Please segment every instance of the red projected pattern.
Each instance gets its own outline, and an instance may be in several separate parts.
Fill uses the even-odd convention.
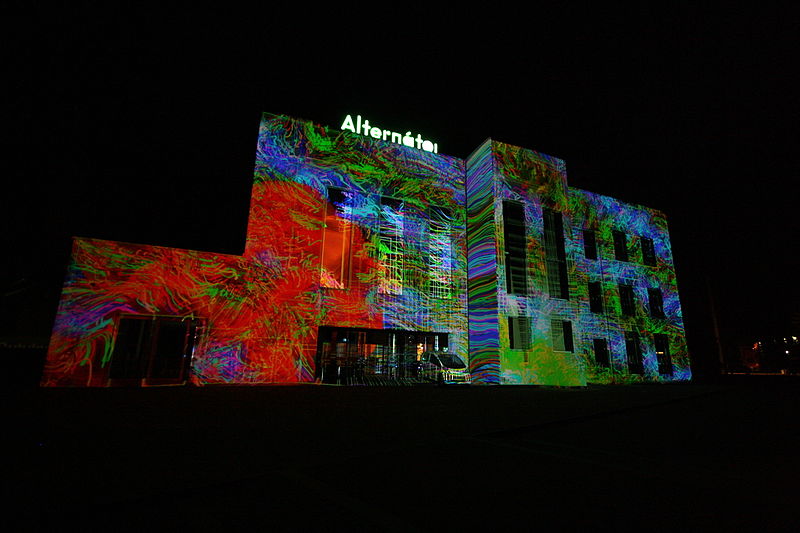
[[[192,352],[192,383],[248,383],[313,381],[317,326],[327,321],[379,328],[383,320],[381,313],[368,307],[368,283],[354,284],[348,291],[333,290],[320,297],[320,254],[323,213],[336,219],[335,211],[315,190],[298,183],[279,181],[257,183],[253,188],[252,210],[259,216],[251,216],[246,254],[242,257],[91,239],[75,239],[73,246],[73,256],[58,311],[42,381],[42,385],[106,385],[118,320],[129,315],[190,317],[200,322],[198,341]],[[349,225],[348,246],[352,246],[352,273],[368,281],[376,277],[377,265],[365,251],[366,239],[361,231]],[[350,222],[337,220],[341,227]]]

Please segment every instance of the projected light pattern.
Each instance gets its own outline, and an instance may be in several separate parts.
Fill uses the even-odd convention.
[[[647,380],[686,380],[691,376],[666,220],[660,212],[567,186],[565,164],[555,157],[489,140],[464,160],[327,128],[282,116],[265,114],[261,122],[244,254],[236,256],[76,237],[50,344],[42,385],[60,386],[156,385],[189,382],[195,384],[248,384],[305,382],[366,383],[365,376],[393,379],[408,378],[425,351],[448,350],[468,363],[472,384],[537,384],[565,386]]]
[[[567,187],[564,162],[544,154],[488,140],[467,162],[468,211],[471,230],[469,243],[470,317],[471,356],[474,370],[491,364],[500,373],[490,381],[508,384],[584,385],[588,382],[604,383],[649,380],[687,380],[691,374],[665,216],[656,210],[626,204],[615,199]],[[527,283],[523,292],[509,290],[510,253],[524,253]],[[524,227],[525,252],[516,252],[505,240],[509,230],[515,227]],[[586,259],[583,239],[584,229],[595,233],[599,256],[595,259]],[[590,310],[589,282],[600,282],[603,312]],[[614,231],[626,234],[628,261],[615,259]],[[621,308],[620,285],[632,286],[634,311]],[[524,219],[517,222],[504,220],[504,206],[518,205]],[[653,266],[642,250],[644,240],[652,244]],[[551,219],[549,238],[545,225]]]
[[[596,260],[584,258],[583,232],[576,232],[572,241],[573,253],[576,258],[576,290],[581,298],[576,317],[583,329],[583,338],[576,349],[583,359],[591,382],[602,382],[638,380],[645,378],[652,380],[688,380],[691,374],[675,271],[665,215],[658,210],[623,203],[613,198],[577,189],[570,189],[571,210],[574,214],[576,227],[593,229],[596,236],[599,256]],[[639,339],[643,360],[643,371],[641,375],[629,373],[625,332],[634,332]],[[600,282],[606,313],[593,313],[588,306],[588,282]],[[611,358],[610,365],[598,365],[595,360],[592,344],[593,339],[607,339]],[[668,354],[671,360],[671,374],[659,370],[658,351],[655,339],[659,335],[668,340]],[[613,230],[622,231],[627,235],[628,261],[615,260]],[[619,285],[632,286],[634,310],[630,316],[623,313]],[[646,238],[653,243],[654,264],[647,266],[643,242]],[[657,295],[660,300],[659,312],[655,313],[653,307]]]
[[[499,355],[497,286],[498,282],[497,267],[498,251],[494,226],[495,219],[493,189],[492,143],[487,141],[473,155],[468,162],[467,171],[467,209],[470,231],[468,235],[469,287],[469,311],[470,369],[476,382],[499,384],[500,364]]]
[[[308,382],[317,378],[318,327],[323,326],[446,333],[450,349],[467,361],[466,264],[463,162],[459,159],[372,141],[300,121],[265,114],[261,125],[245,252],[242,257],[89,239],[75,239],[70,269],[61,299],[42,383],[46,385],[105,385],[115,376],[109,370],[121,321],[133,317],[196,319],[199,326],[186,330],[198,339],[191,343],[190,380],[194,383],[243,383]],[[139,363],[143,384],[147,384],[158,355],[158,337],[137,343],[135,349],[147,354]],[[155,348],[142,348],[142,343],[152,343]],[[431,211],[438,213],[432,224]]]

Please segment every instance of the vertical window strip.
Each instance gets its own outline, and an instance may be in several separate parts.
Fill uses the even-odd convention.
[[[551,319],[551,336],[553,344],[553,349],[556,351],[566,351],[570,352],[574,351],[574,347],[572,329],[572,323],[569,321],[565,321],[558,319]]]
[[[654,343],[657,359],[659,374],[671,376],[673,375],[673,368],[669,346],[669,337],[664,334],[654,334]]]
[[[509,344],[511,349],[518,349],[525,350],[529,349],[531,344],[530,327],[530,321],[529,317],[508,317],[509,333]]]
[[[593,339],[594,356],[595,360],[595,364],[602,367],[606,367],[610,366],[610,360],[608,348],[606,339]]]
[[[583,230],[584,244],[584,254],[587,259],[592,259],[594,260],[598,259],[597,248],[596,234],[594,230]]]
[[[429,214],[430,226],[429,242],[430,246],[429,271],[429,294],[432,299],[449,299],[452,295],[452,214],[448,209],[437,207],[432,207]]]
[[[603,300],[602,290],[602,286],[600,282],[590,282],[588,286],[590,309],[592,312],[599,313],[603,313],[604,309]]]
[[[650,311],[651,316],[658,318],[664,318],[665,316],[663,306],[663,298],[661,290],[658,288],[649,288],[648,291],[648,295]]]
[[[656,266],[657,262],[655,254],[655,250],[653,240],[646,237],[641,237],[642,259],[644,264],[648,266]]]
[[[523,205],[517,202],[509,201],[503,201],[503,222],[507,293],[512,294],[527,295],[527,247],[526,230]]]
[[[628,369],[631,374],[643,374],[643,365],[641,348],[638,333],[634,331],[625,332],[626,353],[628,361]]]
[[[633,287],[631,285],[620,283],[618,287],[619,291],[621,310],[622,315],[629,316],[635,316],[635,303]]]
[[[543,212],[544,242],[545,247],[547,282],[548,280],[548,293],[552,298],[569,299],[569,288],[562,214],[545,208]]]
[[[401,294],[403,286],[403,276],[404,260],[402,239],[403,235],[403,218],[402,201],[393,198],[381,197],[379,228],[381,249],[381,261],[384,267],[384,275],[379,289],[382,294]]]
[[[615,259],[619,261],[629,261],[628,251],[627,246],[627,235],[623,232],[617,230],[613,230],[613,235],[615,254]]]
[[[326,206],[322,256],[322,264],[321,283],[322,287],[343,289],[348,287],[350,279],[352,260],[351,253],[353,233],[353,225],[350,219],[352,211],[352,199],[348,197],[351,193],[339,188],[329,187],[328,192],[328,201]]]

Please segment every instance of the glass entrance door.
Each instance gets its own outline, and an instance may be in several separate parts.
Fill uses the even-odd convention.
[[[416,365],[425,351],[444,349],[447,345],[448,333],[418,332],[399,330],[388,330],[341,328],[333,326],[320,326],[318,334],[318,344],[316,360],[316,378],[318,382],[347,385],[366,385],[397,384],[402,381],[414,381],[416,377]]]

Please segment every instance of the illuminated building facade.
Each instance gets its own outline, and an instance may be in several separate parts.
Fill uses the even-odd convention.
[[[250,384],[310,382],[361,384],[415,382],[416,364],[435,351],[455,354],[467,363],[473,383],[575,385],[597,382],[689,379],[691,374],[665,217],[661,212],[568,187],[563,161],[536,152],[488,140],[466,160],[266,113],[260,128],[246,244],[243,255],[237,256],[75,237],[70,265],[51,338],[42,384],[50,386],[92,386],[181,384]]]

